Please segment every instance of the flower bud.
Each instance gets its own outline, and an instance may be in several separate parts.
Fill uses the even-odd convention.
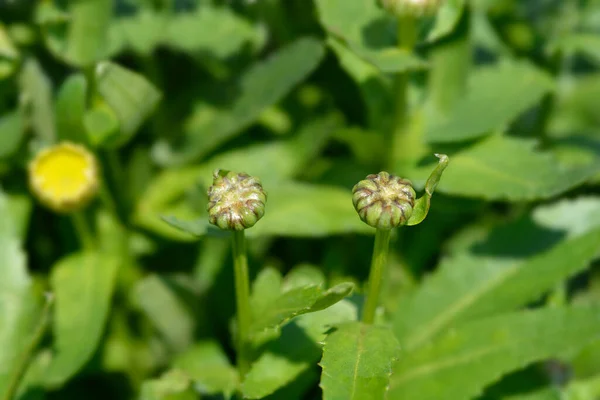
[[[427,15],[434,15],[443,3],[444,0],[380,0],[383,7],[388,11],[398,16],[408,16],[419,17]]]
[[[368,175],[365,179],[356,184],[353,189],[353,204],[362,221],[375,228],[385,230],[389,230],[399,226],[406,225],[412,214],[415,202],[416,194],[410,181],[390,174],[386,172],[381,172],[377,174]]]
[[[261,184],[259,179],[244,173],[237,173],[221,170],[216,170],[213,175],[213,184],[208,190],[209,202],[207,208],[209,215],[209,222],[225,230],[243,230],[254,226],[257,221],[263,217],[264,213],[267,196]]]
[[[28,166],[29,184],[33,193],[44,205],[57,212],[71,212],[83,207],[96,195],[99,186],[98,179],[98,168],[95,156],[83,146],[67,142],[62,143],[45,149],[38,153]]]

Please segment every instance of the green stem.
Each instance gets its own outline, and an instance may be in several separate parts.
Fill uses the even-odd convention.
[[[234,269],[237,311],[238,347],[238,354],[237,361],[239,373],[242,379],[248,371],[250,366],[250,361],[248,357],[248,340],[251,322],[250,296],[248,267],[246,251],[244,231],[233,231],[233,247]]]
[[[391,133],[391,143],[393,144],[390,148],[391,154],[389,155],[388,168],[395,169],[398,161],[405,163],[413,151],[414,147],[419,144],[412,143],[416,140],[411,133],[409,125],[409,113],[408,90],[410,74],[407,70],[406,72],[397,73],[395,84],[395,116]],[[406,16],[398,18],[398,40],[397,45],[399,49],[411,52],[417,40],[417,20],[413,17]]]
[[[362,318],[364,323],[371,324],[374,322],[377,308],[379,295],[381,291],[382,282],[387,260],[391,230],[385,230],[377,229],[375,237],[375,242],[369,277],[367,298],[364,305]]]
[[[90,228],[89,224],[83,211],[77,211],[71,214],[72,219],[74,228],[77,233],[82,245],[85,250],[93,250],[95,247],[95,242],[94,237]]]
[[[2,400],[10,400],[15,399],[19,385],[25,374],[37,347],[43,337],[47,327],[49,320],[51,306],[53,302],[53,297],[49,294],[46,299],[46,302],[42,311],[41,318],[26,348],[17,361],[15,370],[9,381],[7,388],[2,397]]]

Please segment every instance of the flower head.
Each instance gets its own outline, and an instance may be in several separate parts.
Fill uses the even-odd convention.
[[[209,202],[207,208],[209,215],[209,222],[225,230],[243,230],[254,226],[257,221],[263,217],[264,213],[267,196],[261,184],[259,179],[244,173],[237,173],[221,170],[216,170],[213,175],[213,184],[208,190]]]
[[[444,0],[380,0],[383,7],[390,12],[398,16],[409,16],[420,17],[426,15],[433,15],[440,8]]]
[[[371,174],[354,186],[353,191],[353,203],[362,221],[375,228],[385,230],[389,230],[399,226],[406,225],[412,214],[415,203],[416,194],[410,181],[390,174],[386,172],[381,172],[378,174]]]
[[[38,153],[28,166],[29,184],[33,192],[44,205],[57,212],[67,212],[74,211],[84,206],[94,197],[98,190],[98,167],[94,155],[82,146],[66,142],[48,148]]]

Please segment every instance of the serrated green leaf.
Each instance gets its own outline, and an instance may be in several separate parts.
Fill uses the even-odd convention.
[[[205,341],[196,344],[178,356],[173,363],[174,367],[185,372],[193,382],[196,389],[203,394],[215,394],[222,393],[228,398],[235,392],[238,384],[238,375],[236,369],[230,364],[226,355],[220,346],[216,342],[210,341]]]
[[[23,115],[19,109],[0,116],[0,159],[9,157],[15,153],[19,148],[25,136],[25,123]]]
[[[322,310],[338,302],[351,293],[354,287],[353,283],[342,283],[324,291],[320,286],[313,285],[309,286],[293,288],[286,292],[281,293],[275,300],[261,309],[253,309],[253,322],[251,326],[251,331],[258,334],[265,330],[279,326],[299,315]]]
[[[191,386],[191,381],[187,374],[179,370],[175,369],[167,372],[160,377],[161,378],[146,381],[141,385],[140,400],[193,400],[197,399],[197,395],[194,392]]]
[[[563,241],[548,251],[523,261],[465,254],[452,258],[441,265],[438,270],[415,291],[404,298],[394,318],[394,331],[404,349],[414,349],[426,343],[449,327],[464,321],[513,310],[539,298],[545,292],[551,290],[563,280],[583,270],[598,256],[599,250],[597,245],[600,241],[600,230],[595,230],[584,235]]]
[[[324,55],[323,45],[314,38],[302,38],[287,46],[266,60],[258,63],[245,72],[236,85],[236,91],[240,93],[238,97],[234,99],[232,103],[217,111],[215,115],[207,120],[204,115],[198,116],[192,115],[186,124],[184,143],[176,149],[164,143],[155,148],[155,156],[159,162],[170,165],[188,163],[206,155],[228,140],[236,136],[257,119],[266,108],[276,103],[317,67]]]
[[[83,74],[74,74],[69,76],[61,86],[56,99],[55,110],[57,129],[57,135],[60,140],[66,140],[78,143],[88,143],[83,124],[84,115],[86,110],[87,92],[87,82]]]
[[[120,264],[119,259],[113,255],[93,252],[75,254],[62,259],[53,266],[50,279],[52,288],[56,298],[53,324],[54,346],[56,353],[46,372],[44,382],[48,387],[59,387],[75,374],[87,363],[94,353],[101,339],[107,318],[116,281],[117,270]]]
[[[343,300],[324,310],[300,316],[282,328],[280,337],[266,345],[262,354],[252,366],[249,372],[245,377],[242,387],[242,392],[246,398],[262,398],[271,394],[293,381],[317,362],[321,355],[320,343],[325,339],[327,329],[336,324],[356,320],[357,314],[356,307],[347,300]]]
[[[157,275],[151,275],[137,282],[133,290],[133,298],[138,307],[144,312],[167,342],[174,350],[180,351],[186,348],[192,342],[195,324],[193,315],[189,309],[184,303],[172,286],[170,286],[168,280]]]
[[[32,282],[27,270],[26,261],[26,254],[9,205],[7,197],[4,193],[0,191],[0,346],[2,350],[0,354],[0,398],[5,399],[6,393],[19,367],[19,358],[23,353],[30,341],[30,335],[40,317],[39,302],[32,289]]]
[[[482,67],[474,72],[469,79],[466,95],[454,104],[447,113],[434,113],[426,119],[425,139],[430,142],[451,142],[472,139],[504,128],[517,117],[538,102],[542,96],[552,90],[554,86],[552,79],[544,72],[534,67],[524,63],[503,63],[490,67]]]
[[[388,390],[389,380],[392,373],[392,364],[397,358],[399,354],[399,344],[390,329],[384,326],[368,325],[358,322],[354,322],[337,326],[334,331],[326,337],[323,352],[323,357],[320,363],[323,370],[320,385],[323,390],[323,400],[370,400],[384,399]]]
[[[565,169],[549,154],[535,150],[535,141],[499,136],[492,136],[450,156],[452,161],[439,185],[437,190],[444,193],[492,200],[527,201],[550,198],[585,183],[600,170],[600,163]],[[406,174],[416,184],[422,185],[434,165],[429,163]]]
[[[161,98],[160,92],[143,76],[111,62],[102,62],[96,65],[95,73],[97,92],[113,111],[120,123],[120,135],[104,143],[107,147],[116,147],[121,146],[130,141],[146,119],[154,110]]]
[[[453,329],[429,345],[423,346],[411,352],[406,352],[393,367],[394,372],[390,381],[389,400],[468,400],[481,393],[482,389],[508,372],[518,369],[532,362],[559,355],[584,345],[600,337],[600,310],[596,308],[555,308],[506,314],[473,322]]]

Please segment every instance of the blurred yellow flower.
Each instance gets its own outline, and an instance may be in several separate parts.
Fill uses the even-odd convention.
[[[42,151],[30,162],[28,170],[30,187],[34,193],[43,204],[57,212],[69,212],[79,209],[88,203],[96,194],[98,190],[98,166],[94,155],[82,146],[67,142],[63,142]]]

